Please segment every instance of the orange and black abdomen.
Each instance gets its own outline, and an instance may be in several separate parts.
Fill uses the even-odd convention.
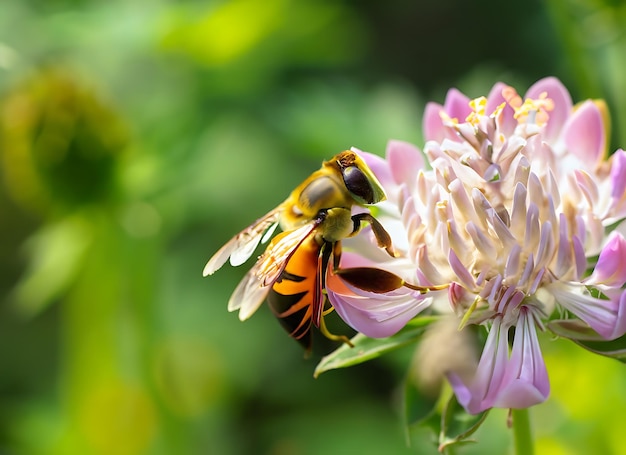
[[[310,331],[314,309],[315,287],[319,285],[317,278],[317,270],[320,247],[312,234],[298,247],[289,259],[282,273],[272,287],[267,297],[268,305],[283,327],[288,331],[290,336],[298,340],[305,348],[309,348],[311,344],[311,335]]]

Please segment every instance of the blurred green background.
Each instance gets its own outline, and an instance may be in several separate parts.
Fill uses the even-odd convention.
[[[626,144],[626,7],[621,0],[482,1],[267,0],[193,1],[1,0],[0,15],[0,454],[155,454],[375,454],[436,453],[426,435],[417,435],[408,449],[400,418],[400,390],[410,349],[352,369],[330,372],[315,380],[311,374],[325,346],[307,360],[265,308],[244,324],[225,309],[228,297],[247,269],[226,267],[211,278],[201,279],[203,264],[228,238],[276,205],[323,160],[352,145],[382,155],[389,138],[421,143],[421,114],[427,100],[443,101],[446,90],[454,85],[472,97],[485,94],[498,79],[516,86],[521,93],[538,78],[555,74],[570,88],[574,99],[605,97],[613,114],[612,149]],[[548,402],[531,410],[539,454],[626,454],[622,433],[626,400],[626,373],[617,362],[592,356],[565,342],[543,339],[553,392]],[[476,437],[482,442],[462,453],[505,453],[511,442],[504,411],[494,412]]]

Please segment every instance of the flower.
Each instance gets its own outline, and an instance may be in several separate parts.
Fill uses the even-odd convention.
[[[472,324],[487,328],[486,341],[473,378],[457,375],[453,369],[446,373],[460,402],[469,413],[478,413],[491,407],[522,408],[543,402],[549,395],[548,377],[538,341],[537,330],[546,330],[548,323],[574,319],[608,341],[626,334],[626,240],[618,229],[608,233],[608,228],[626,218],[626,152],[620,149],[607,158],[606,107],[602,102],[588,100],[574,107],[568,91],[556,78],[545,78],[534,84],[522,99],[513,88],[499,82],[487,96],[471,100],[455,89],[449,91],[444,104],[428,103],[424,116],[425,147],[422,154],[417,147],[399,141],[389,142],[385,159],[362,153],[389,196],[376,215],[390,233],[400,257],[392,260],[377,252],[371,236],[358,236],[352,248],[359,253],[344,253],[342,267],[369,265],[389,271],[418,286],[448,285],[446,289],[423,294],[404,288],[382,295],[365,292],[342,282],[340,277],[329,274],[327,281],[329,299],[340,316],[357,330],[373,338],[392,335],[426,308],[458,315],[460,328]]]

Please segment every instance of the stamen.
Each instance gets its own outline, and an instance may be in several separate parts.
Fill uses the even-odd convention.
[[[469,105],[472,111],[467,117],[465,121],[475,126],[479,124],[481,117],[485,117],[485,111],[487,102],[487,98],[483,96],[469,101]]]
[[[540,94],[538,99],[526,99],[522,105],[515,109],[514,118],[518,120],[519,123],[523,123],[534,124],[538,126],[542,126],[546,124],[549,118],[548,112],[554,110],[554,104],[553,100],[547,97],[547,93],[545,92]]]
[[[472,303],[463,316],[460,323],[458,327],[458,331],[461,331],[467,324],[472,314],[475,310],[477,308],[478,304],[482,299],[478,296],[477,296]]]

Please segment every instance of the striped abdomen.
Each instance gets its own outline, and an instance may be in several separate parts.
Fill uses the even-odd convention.
[[[309,348],[311,344],[311,335],[310,330],[312,322],[317,313],[317,321],[322,310],[323,296],[321,292],[321,285],[318,275],[318,262],[320,250],[320,246],[315,240],[315,236],[311,235],[298,247],[289,259],[282,273],[272,287],[267,297],[268,305],[283,327],[288,331],[289,335],[300,342],[305,348]]]

